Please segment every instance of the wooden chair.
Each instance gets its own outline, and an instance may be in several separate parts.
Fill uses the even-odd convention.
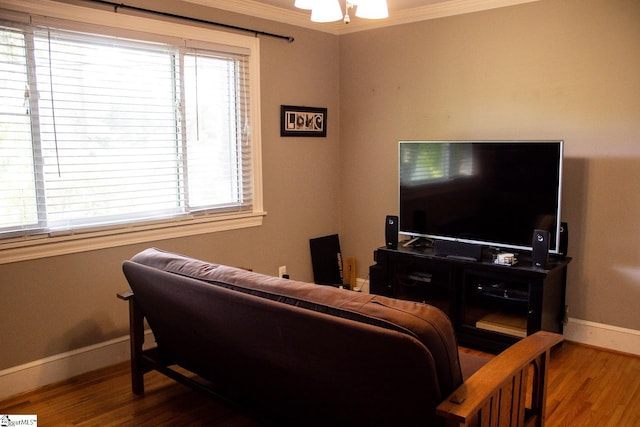
[[[435,409],[437,414],[446,420],[446,427],[470,426],[477,427],[498,427],[543,426],[545,421],[546,387],[551,348],[563,341],[563,337],[558,334],[540,331],[513,345],[489,362],[471,377]]]

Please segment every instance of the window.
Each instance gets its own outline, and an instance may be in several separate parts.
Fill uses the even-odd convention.
[[[50,239],[60,235],[82,235],[109,230],[119,233],[157,227],[180,226],[262,215],[259,169],[259,131],[256,127],[257,100],[255,96],[256,50],[249,47],[155,36],[139,38],[128,30],[126,39],[116,35],[64,29],[53,25],[38,25],[0,21],[0,158],[0,235],[5,243],[42,242],[42,235]]]
[[[473,176],[475,172],[472,147],[468,144],[458,143],[445,143],[417,144],[402,144],[400,153],[402,163],[407,166],[401,168],[401,182],[405,185],[421,185],[426,181],[436,182]]]

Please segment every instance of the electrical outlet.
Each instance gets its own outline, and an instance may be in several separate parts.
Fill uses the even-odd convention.
[[[278,269],[278,277],[282,278],[283,277],[287,274],[287,270],[286,266],[280,266]]]

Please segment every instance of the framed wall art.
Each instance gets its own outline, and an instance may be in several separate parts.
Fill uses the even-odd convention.
[[[327,127],[327,108],[308,107],[300,106],[281,105],[281,137],[326,137]]]

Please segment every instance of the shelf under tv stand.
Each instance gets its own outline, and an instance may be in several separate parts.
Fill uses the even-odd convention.
[[[498,352],[506,348],[523,337],[540,330],[562,333],[565,314],[565,295],[567,267],[572,258],[551,256],[546,269],[532,267],[530,253],[518,253],[518,263],[512,266],[495,264],[491,251],[484,251],[481,261],[436,256],[432,247],[403,247],[401,243],[397,248],[378,248],[374,254],[375,264],[370,267],[370,285],[371,293],[432,304],[446,312],[452,320],[460,345]]]

